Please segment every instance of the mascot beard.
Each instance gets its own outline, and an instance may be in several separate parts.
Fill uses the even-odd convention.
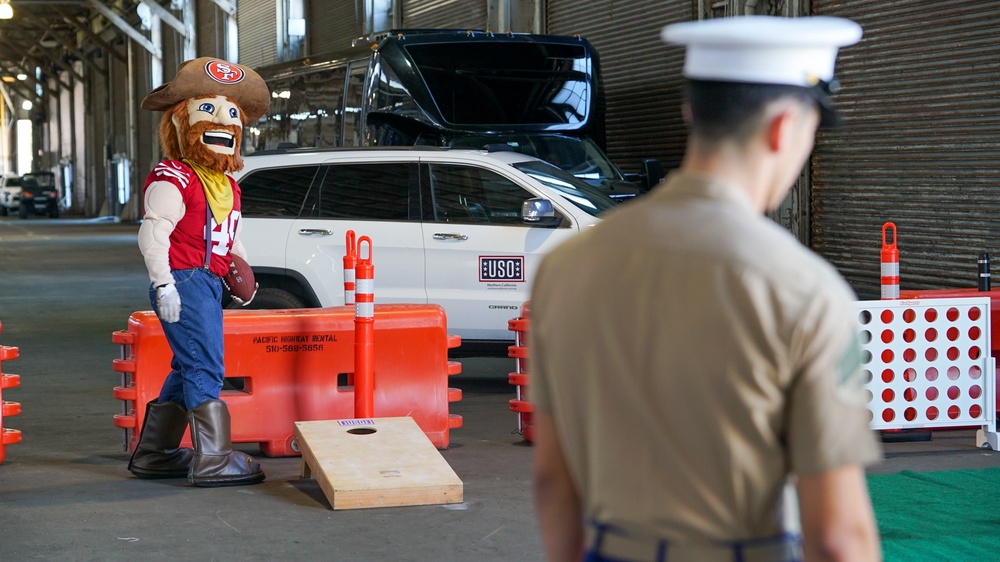
[[[243,168],[243,162],[238,149],[242,139],[242,127],[234,125],[222,125],[206,121],[200,121],[190,125],[186,100],[178,103],[163,113],[159,129],[159,136],[164,154],[167,159],[176,160],[188,159],[214,170],[227,173],[238,171]],[[232,155],[211,150],[203,140],[205,131],[221,131],[233,134]],[[245,121],[244,111],[240,108],[240,119]]]

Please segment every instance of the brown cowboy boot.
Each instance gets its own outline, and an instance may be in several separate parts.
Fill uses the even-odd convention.
[[[147,403],[139,441],[130,460],[128,468],[136,477],[149,479],[156,478],[180,478],[188,474],[194,451],[188,448],[178,448],[187,425],[186,409],[176,402],[158,402],[154,401]]]
[[[226,403],[220,400],[209,400],[188,411],[188,415],[195,452],[188,475],[188,482],[196,486],[209,487],[255,484],[265,480],[265,475],[258,462],[247,454],[232,450],[230,416]]]

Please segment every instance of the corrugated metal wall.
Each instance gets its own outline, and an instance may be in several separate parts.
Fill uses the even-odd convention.
[[[197,0],[196,16],[197,24],[197,56],[221,57],[225,55],[225,39],[224,14],[212,0]]]
[[[239,62],[250,67],[254,67],[275,62],[277,58],[277,6],[275,0],[254,0],[239,2],[237,12],[239,56]]]
[[[580,34],[589,40],[600,53],[607,111],[606,140],[609,157],[627,171],[638,171],[639,164],[643,158],[656,158],[668,169],[678,166],[683,153],[685,129],[680,113],[683,57],[683,49],[666,47],[659,39],[660,28],[669,23],[690,20],[695,18],[693,0],[674,0],[658,2],[638,2],[634,0],[595,0],[584,3],[574,0],[549,0],[547,4],[546,33],[562,35]]]
[[[485,29],[487,25],[487,7],[486,0],[402,0],[402,7],[403,27],[414,29],[420,28]]]
[[[357,0],[340,0],[334,3],[327,0],[310,0],[308,30],[309,52],[312,54],[343,50],[349,47],[351,40],[363,34],[363,28]]]
[[[1000,165],[1000,105],[997,88],[1000,71],[1000,11],[992,0],[881,0],[813,0],[813,14],[850,17],[862,25],[866,33],[861,43],[841,51],[836,70],[844,89],[835,98],[851,125],[847,129],[820,133],[812,163],[812,246],[837,266],[863,296],[878,294],[882,224],[892,220],[898,227],[902,288],[976,287],[976,257],[981,250],[1000,257]]]

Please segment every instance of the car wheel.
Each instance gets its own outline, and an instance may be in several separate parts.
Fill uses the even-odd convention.
[[[28,206],[24,204],[21,204],[19,208],[19,217],[22,219],[27,219],[28,217]]]
[[[255,310],[276,309],[305,308],[304,303],[294,295],[282,289],[270,288],[260,288],[252,301],[245,307],[235,302],[231,301],[227,308],[232,309],[251,309]]]
[[[0,205],[0,216],[7,216],[8,214],[8,208],[4,205]]]
[[[53,219],[57,219],[60,215],[60,211],[59,210],[58,205],[51,205],[49,209],[49,217]]]

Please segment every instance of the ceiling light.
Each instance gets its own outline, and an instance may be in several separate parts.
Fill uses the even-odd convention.
[[[33,108],[33,103],[29,100],[24,100],[22,103],[22,109],[29,111]]]
[[[13,16],[13,11],[10,5],[8,0],[0,0],[0,19],[11,19]]]
[[[22,81],[27,80],[28,77],[27,74],[23,73],[18,73],[16,76],[17,80],[18,80]]]

